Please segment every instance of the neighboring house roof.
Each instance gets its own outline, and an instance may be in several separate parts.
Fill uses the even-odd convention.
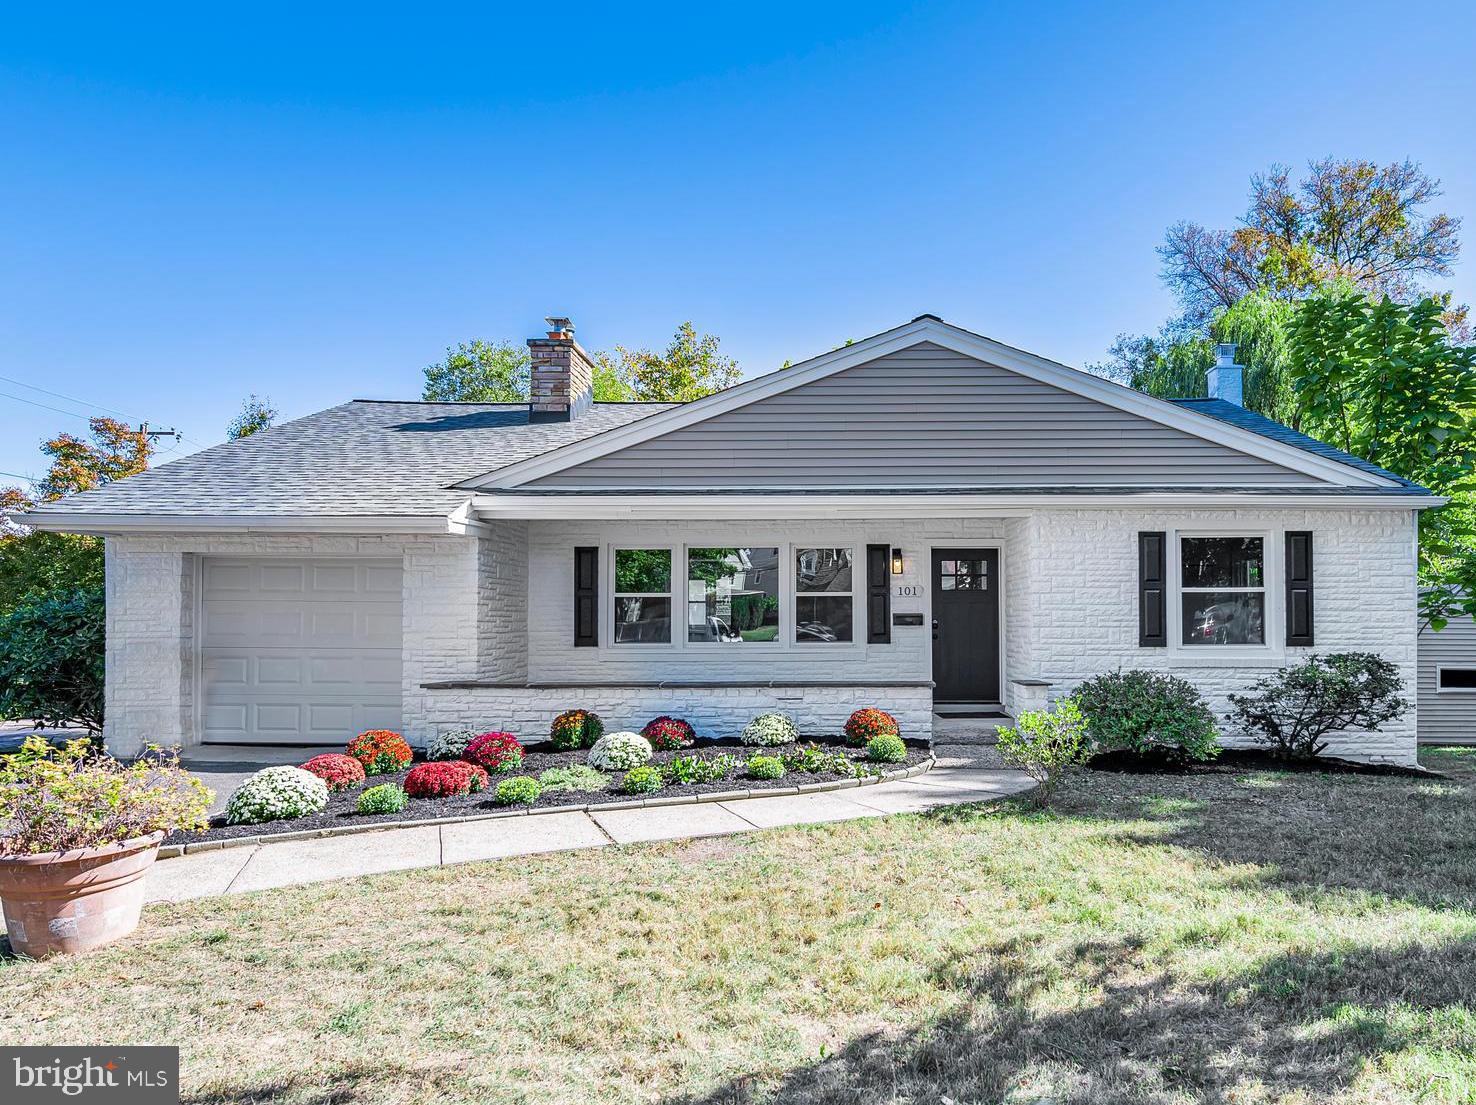
[[[600,403],[574,422],[529,424],[527,404],[415,402],[356,400],[164,464],[108,486],[37,506],[28,518],[40,521],[48,515],[112,515],[292,517],[374,516],[445,517],[468,502],[469,494],[448,487],[469,473],[525,459],[669,408],[670,404]]]
[[[1189,408],[1229,424],[1239,426],[1273,440],[1282,442],[1362,471],[1394,481],[1405,488],[1424,492],[1426,488],[1358,457],[1329,445],[1253,411],[1221,399],[1195,398],[1191,399],[1172,399],[1168,401]]]

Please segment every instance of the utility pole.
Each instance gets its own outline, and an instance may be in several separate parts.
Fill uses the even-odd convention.
[[[173,437],[178,443],[182,438],[182,433],[175,428],[161,429],[151,429],[149,423],[143,421],[138,428],[139,433],[146,436],[154,442],[163,437]]]

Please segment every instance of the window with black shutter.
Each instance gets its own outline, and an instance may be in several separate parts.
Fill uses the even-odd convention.
[[[1314,643],[1313,608],[1313,536],[1311,531],[1288,531],[1285,536],[1286,614],[1286,645],[1291,646],[1311,647]]]
[[[1167,647],[1166,605],[1166,532],[1139,532],[1139,595],[1140,647]]]
[[[889,545],[868,544],[867,549],[867,642],[873,644],[890,642],[890,572]]]
[[[598,581],[599,547],[576,547],[574,551],[574,646],[579,647],[594,647],[598,645]]]

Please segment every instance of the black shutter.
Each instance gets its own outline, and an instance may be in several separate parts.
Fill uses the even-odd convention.
[[[1167,629],[1166,532],[1139,532],[1139,595],[1140,647],[1167,647]]]
[[[597,547],[575,547],[574,555],[574,646],[579,647],[596,647],[598,642],[598,573],[599,551]]]
[[[1286,645],[1310,647],[1314,645],[1313,613],[1313,536],[1311,531],[1288,531],[1285,535],[1286,615]]]
[[[890,643],[890,580],[889,545],[868,544],[867,549],[867,642],[872,644],[881,643]]]

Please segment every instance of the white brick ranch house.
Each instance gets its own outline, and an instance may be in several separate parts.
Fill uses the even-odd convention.
[[[400,728],[414,744],[445,728],[502,727],[536,739],[563,708],[594,708],[613,726],[635,728],[658,713],[682,714],[707,733],[732,733],[760,709],[784,708],[806,732],[836,731],[853,707],[876,704],[897,714],[908,736],[928,735],[937,709],[1018,712],[1117,666],[1171,670],[1194,682],[1223,713],[1225,694],[1315,650],[1375,650],[1401,667],[1413,698],[1416,672],[1416,515],[1442,500],[1397,477],[1244,410],[1232,355],[1211,372],[1210,400],[1165,402],[926,317],[687,405],[592,403],[592,366],[566,318],[529,343],[534,363],[531,405],[354,401],[35,510],[30,525],[107,536],[107,744],[121,754],[159,743],[341,743],[364,727]],[[1349,734],[1332,751],[1359,758],[1414,763],[1414,712],[1376,734]]]

